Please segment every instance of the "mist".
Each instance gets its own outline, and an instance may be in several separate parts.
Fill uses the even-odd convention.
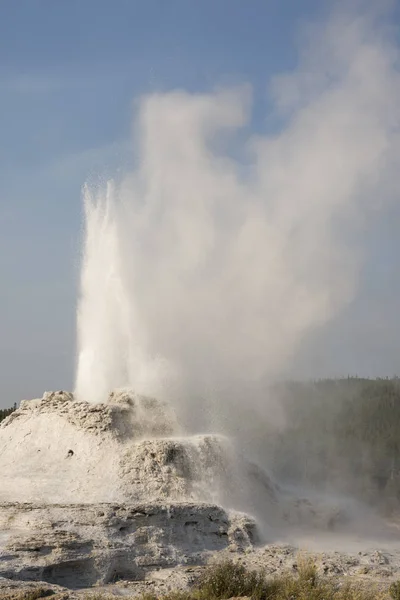
[[[297,67],[266,82],[265,120],[280,124],[269,130],[252,126],[252,88],[247,84],[231,89],[219,88],[202,95],[179,90],[147,95],[135,100],[133,138],[136,159],[131,171],[109,182],[86,185],[84,192],[85,226],[78,318],[78,338],[76,392],[79,398],[100,403],[115,388],[126,386],[173,402],[187,428],[201,429],[208,421],[242,437],[244,445],[252,436],[251,419],[245,422],[242,415],[253,412],[269,422],[279,417],[279,407],[265,387],[285,374],[308,336],[337,316],[354,298],[363,257],[363,240],[378,210],[383,210],[396,196],[399,153],[400,84],[397,49],[385,19],[374,11],[357,13],[346,10],[332,12],[326,20],[301,30]]]

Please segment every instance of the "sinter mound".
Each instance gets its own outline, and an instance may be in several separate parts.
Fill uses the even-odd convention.
[[[120,578],[141,579],[148,568],[163,567],[201,562],[209,552],[226,548],[243,549],[254,544],[256,533],[255,521],[244,514],[221,508],[220,503],[229,507],[228,499],[240,494],[240,473],[228,441],[220,436],[209,435],[182,437],[175,417],[164,403],[126,391],[111,393],[108,403],[95,405],[75,400],[72,394],[61,392],[46,393],[42,399],[22,402],[21,407],[0,425],[0,462],[2,466],[0,493],[0,577],[41,580],[73,587],[87,586]],[[273,487],[267,492],[273,505]]]
[[[285,495],[264,471],[238,454],[228,438],[217,435],[183,436],[173,412],[162,402],[123,389],[111,394],[106,404],[91,404],[76,400],[72,394],[64,392],[45,393],[42,399],[26,401],[0,425],[0,576],[11,579],[44,581],[69,587],[86,587],[119,579],[142,580],[150,570],[180,565],[203,563],[212,552],[226,550],[242,552],[251,549],[265,531],[265,523],[297,522],[312,519],[323,527],[332,525],[332,512],[316,511],[311,504]],[[256,516],[261,529],[247,512]],[[335,513],[334,518],[339,521],[341,516]]]

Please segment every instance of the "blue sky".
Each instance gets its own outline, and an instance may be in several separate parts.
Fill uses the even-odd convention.
[[[146,92],[183,88],[189,91],[207,91],[218,85],[234,85],[248,81],[253,86],[255,99],[252,128],[262,131],[277,125],[265,119],[260,107],[266,103],[268,79],[274,74],[290,70],[296,65],[299,28],[305,22],[318,18],[329,4],[314,0],[106,0],[39,0],[2,0],[0,8],[0,407],[23,398],[41,395],[44,390],[73,387],[76,294],[81,226],[81,186],[90,175],[112,171],[129,160],[133,100]],[[331,372],[370,374],[395,372],[398,359],[400,329],[396,322],[399,286],[397,263],[399,244],[395,220],[400,215],[394,206],[389,213],[377,217],[378,226],[371,235],[368,250],[371,260],[360,284],[365,293],[359,308],[350,307],[340,323],[327,332],[325,353],[311,349],[307,355],[315,358],[315,375]],[[348,332],[350,327],[367,339],[360,346]],[[371,313],[380,319],[379,326],[366,330]],[[379,292],[372,292],[371,281],[379,282]],[[304,371],[311,372],[310,359]],[[372,305],[364,303],[367,294]]]

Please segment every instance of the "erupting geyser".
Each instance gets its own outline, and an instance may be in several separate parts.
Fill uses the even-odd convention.
[[[286,126],[274,135],[252,135],[238,148],[238,132],[249,125],[250,92],[249,87],[206,94],[171,93],[151,95],[140,100],[135,129],[136,161],[133,171],[108,184],[84,188],[85,230],[78,318],[78,363],[76,385],[76,397],[91,402],[104,401],[113,389],[123,386],[158,397],[185,398],[177,408],[196,423],[199,407],[190,397],[208,397],[212,412],[226,416],[245,388],[256,392],[259,379],[278,377],[286,370],[301,341],[310,331],[330,320],[353,298],[359,266],[352,236],[354,226],[392,193],[400,111],[395,92],[400,83],[392,55],[365,23],[365,31],[343,22],[340,39],[349,38],[345,69],[334,26],[324,31],[324,50],[305,57],[301,71],[273,82],[277,109],[289,111]],[[319,94],[318,81],[330,73],[329,87]],[[315,88],[306,74],[313,71]]]
[[[85,228],[78,316],[77,376],[74,394],[55,392],[25,403],[0,425],[0,523],[5,551],[1,561],[0,576],[43,580],[83,586],[120,577],[141,579],[149,569],[203,561],[210,550],[251,548],[257,538],[255,521],[237,510],[256,516],[262,526],[292,518],[299,506],[302,520],[316,514],[312,506],[288,500],[267,474],[235,449],[250,445],[238,405],[255,408],[261,397],[264,419],[270,418],[262,392],[261,378],[275,378],[286,368],[306,333],[331,319],[353,296],[358,265],[351,248],[352,221],[391,196],[398,171],[399,75],[396,68],[397,54],[370,19],[339,19],[328,22],[312,51],[303,53],[299,70],[273,81],[274,108],[288,120],[279,134],[251,135],[239,148],[239,129],[249,132],[250,89],[246,87],[207,94],[170,93],[149,95],[140,102],[135,132],[138,152],[134,170],[117,181],[84,189]],[[202,434],[205,413],[214,430],[223,422],[225,434],[235,430],[235,443],[225,436]]]

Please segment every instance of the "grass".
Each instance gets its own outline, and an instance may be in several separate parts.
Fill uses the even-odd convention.
[[[370,583],[367,588],[353,583],[344,583],[337,579],[319,576],[315,566],[309,559],[299,560],[296,575],[289,574],[272,577],[267,577],[264,572],[247,569],[244,565],[231,561],[226,561],[208,566],[196,583],[190,590],[173,592],[163,595],[148,593],[136,596],[137,600],[226,600],[232,598],[246,597],[254,600],[400,600],[400,581],[388,585],[386,590],[379,590]],[[30,590],[19,596],[19,600],[36,600],[48,594],[41,595],[45,590]],[[84,596],[85,600],[108,600],[113,597],[109,595],[94,593]],[[53,597],[58,598],[58,594]]]
[[[344,583],[325,577],[320,577],[314,564],[309,560],[299,560],[297,575],[282,575],[275,577],[267,577],[263,572],[247,569],[244,565],[231,561],[227,561],[209,566],[200,577],[194,587],[190,590],[173,592],[163,595],[148,593],[141,596],[137,600],[227,600],[231,598],[247,597],[255,600],[400,600],[400,582],[393,583],[386,591],[380,591],[371,585],[367,589],[356,584]],[[100,596],[96,596],[94,600],[104,600]]]
[[[38,587],[30,590],[20,591],[16,590],[8,593],[1,589],[0,596],[0,600],[36,600],[53,597],[57,598],[56,593],[52,590],[48,588]]]
[[[242,565],[229,561],[208,568],[200,579],[197,588],[191,598],[198,600],[226,600],[233,597],[250,597],[255,600],[377,600],[391,597],[386,593],[380,594],[375,590],[366,590],[354,585],[341,585],[336,581],[319,577],[315,566],[310,560],[299,560],[297,576],[291,575],[282,575],[272,578],[267,577],[261,572],[248,570]],[[175,600],[171,596],[168,600]]]
[[[390,595],[393,600],[400,600],[400,581],[399,581],[392,583],[389,589],[389,591]]]

